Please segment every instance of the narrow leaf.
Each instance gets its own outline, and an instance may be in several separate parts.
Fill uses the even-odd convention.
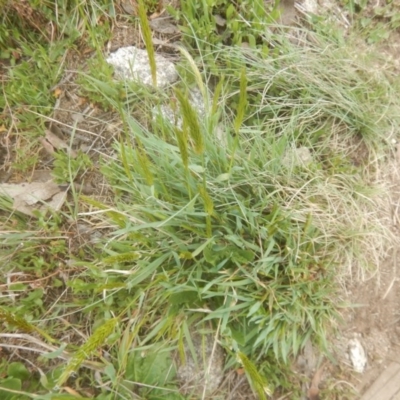
[[[142,176],[145,178],[147,185],[152,186],[154,182],[154,178],[152,173],[150,169],[151,163],[143,147],[138,144],[136,148],[136,153]]]
[[[247,103],[247,85],[246,72],[243,68],[241,73],[240,80],[240,85],[239,100],[236,117],[234,123],[234,129],[236,133],[238,133],[243,121],[246,109]]]
[[[151,30],[149,24],[147,17],[146,6],[145,8],[144,0],[139,0],[138,2],[139,8],[138,6],[138,11],[140,23],[142,30],[143,35],[143,39],[145,43],[147,52],[148,54],[151,72],[153,84],[155,86],[157,86],[157,75],[155,57],[155,52],[152,40]]]
[[[211,216],[213,215],[214,206],[213,201],[209,194],[208,195],[207,189],[203,186],[199,185],[199,187],[198,187],[201,198],[203,199],[204,205],[205,210],[208,215]]]
[[[177,127],[176,126],[174,130],[177,141],[181,156],[182,161],[185,168],[188,168],[189,158],[186,129],[185,128],[182,130]]]
[[[117,254],[112,256],[106,257],[102,259],[102,263],[110,265],[111,264],[113,264],[123,262],[128,262],[136,260],[140,257],[140,253],[136,252],[126,252],[128,253]]]
[[[190,103],[187,95],[182,93],[179,89],[175,89],[175,93],[180,105],[184,125],[188,127],[189,134],[194,143],[194,151],[198,154],[202,154],[204,151],[204,142],[197,113],[195,111]]]
[[[260,375],[258,371],[256,366],[252,363],[244,353],[238,351],[238,357],[243,367],[251,385],[252,385],[254,389],[262,400],[266,400],[266,395],[270,396],[271,392],[266,382],[265,378]]]

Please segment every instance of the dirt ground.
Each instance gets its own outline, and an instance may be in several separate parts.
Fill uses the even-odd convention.
[[[341,336],[333,341],[341,363],[352,366],[347,354],[349,340],[356,338],[364,349],[367,357],[367,364],[363,373],[354,373],[349,381],[361,395],[375,380],[392,361],[399,362],[400,358],[400,241],[388,250],[388,256],[378,264],[376,270],[362,280],[356,280],[348,285],[344,294],[345,301],[352,306],[343,311],[343,322],[340,328]],[[400,144],[397,144],[397,153],[392,161],[388,163],[387,172],[384,177],[389,191],[388,206],[382,218],[390,229],[395,237],[400,238]]]
[[[321,400],[325,399],[352,400],[360,399],[363,394],[392,362],[400,363],[400,142],[393,143],[394,152],[387,156],[387,163],[384,171],[379,171],[379,183],[382,188],[382,193],[377,200],[382,225],[392,237],[380,249],[386,255],[378,255],[371,250],[371,254],[377,255],[377,259],[371,262],[371,270],[366,272],[354,260],[353,276],[347,275],[339,277],[343,290],[339,301],[345,305],[340,313],[342,318],[337,327],[337,333],[329,339],[328,345],[332,356],[330,360],[320,354],[310,344],[306,347],[294,366],[295,372],[304,378],[301,400]],[[350,354],[350,348],[355,341],[360,344],[366,360],[361,372],[357,372]],[[317,388],[315,397],[310,390],[313,385]]]
[[[359,398],[392,362],[400,362],[400,132],[395,132],[391,141],[394,145],[393,154],[387,156],[386,170],[381,172],[381,186],[387,189],[386,196],[381,212],[383,225],[393,234],[394,239],[393,244],[388,247],[386,257],[378,261],[374,271],[362,278],[358,277],[344,287],[344,301],[352,306],[342,311],[343,321],[340,327],[340,337],[336,338],[333,342],[338,358],[343,365],[347,365],[352,369],[348,354],[348,348],[349,340],[356,338],[362,346],[366,353],[367,363],[363,373],[352,373],[348,380],[359,395],[354,398]],[[393,32],[388,40],[377,47],[386,63],[383,67],[396,72],[400,71],[400,32]]]

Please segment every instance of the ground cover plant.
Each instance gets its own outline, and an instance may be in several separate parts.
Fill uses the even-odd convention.
[[[354,50],[351,38],[327,34],[328,29],[295,30],[297,37],[291,40],[285,29],[270,28],[272,7],[252,20],[241,13],[250,3],[243,1],[234,9],[224,1],[183,4],[181,10],[170,10],[183,30],[184,46],[178,64],[181,81],[165,90],[116,83],[101,54],[118,8],[110,1],[78,3],[58,2],[56,11],[53,4],[39,1],[29,9],[58,30],[50,41],[47,33],[18,9],[7,9],[2,30],[3,57],[12,65],[4,74],[3,127],[11,144],[8,154],[15,180],[43,164],[60,184],[71,184],[71,195],[61,212],[38,212],[30,218],[14,210],[10,198],[0,197],[2,281],[0,288],[1,345],[0,392],[2,398],[184,399],[192,394],[181,390],[177,369],[195,351],[194,332],[212,336],[214,345],[223,347],[225,371],[243,371],[255,395],[261,398],[286,393],[295,398],[301,398],[301,379],[292,372],[293,362],[309,340],[330,358],[328,335],[334,330],[338,316],[340,276],[350,275],[356,258],[363,269],[372,257],[379,257],[385,242],[392,240],[375,213],[378,189],[373,178],[390,146],[390,133],[398,127],[396,78],[376,68],[376,61]],[[64,47],[81,46],[95,51],[95,68],[82,72],[79,79],[84,95],[100,106],[117,112],[124,128],[94,162],[86,153],[74,159],[65,151],[43,160],[39,141],[58,94],[51,89],[61,79]],[[107,193],[84,194],[74,186],[75,178],[96,167],[106,183]],[[146,17],[158,10],[155,4],[138,3],[138,16],[149,49],[149,35]],[[193,88],[201,93],[205,107],[198,111],[188,99]],[[216,30],[215,13],[229,20],[223,33]],[[156,111],[168,104],[175,114],[175,122]],[[226,398],[227,387],[212,396]],[[338,393],[326,389],[326,399]],[[9,38],[17,31],[17,43]]]

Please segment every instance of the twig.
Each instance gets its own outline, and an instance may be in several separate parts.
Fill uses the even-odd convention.
[[[320,399],[319,394],[319,384],[321,380],[322,373],[326,365],[326,363],[324,363],[315,373],[313,378],[311,382],[310,389],[309,387],[308,394],[309,400],[318,400]]]

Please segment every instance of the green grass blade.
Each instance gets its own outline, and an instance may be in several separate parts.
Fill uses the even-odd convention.
[[[155,57],[155,52],[152,40],[152,35],[147,16],[147,11],[145,5],[144,0],[138,0],[138,11],[140,23],[142,29],[143,37],[146,47],[147,52],[148,54],[153,84],[156,88],[157,84],[157,71]]]

